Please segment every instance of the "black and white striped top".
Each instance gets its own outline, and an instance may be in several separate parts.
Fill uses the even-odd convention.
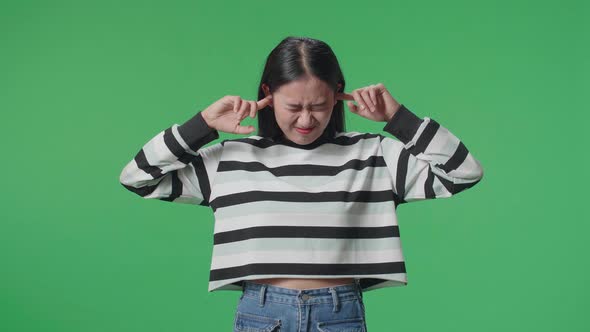
[[[203,147],[219,137],[218,131],[208,127],[200,112],[182,125],[174,124],[150,139],[124,168],[120,176],[120,184],[143,198],[207,206],[213,210],[215,220],[209,290],[242,290],[242,280],[278,277],[309,278],[357,278],[364,291],[407,284],[407,280],[396,211],[400,204],[419,200],[449,197],[473,186],[483,178],[482,165],[451,132],[429,117],[420,118],[402,105],[383,129],[398,139],[375,133],[339,132],[332,136],[324,135],[309,145],[299,145],[286,139],[274,139],[255,136],[227,140]]]

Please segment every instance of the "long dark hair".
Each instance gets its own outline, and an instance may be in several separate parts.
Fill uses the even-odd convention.
[[[335,55],[329,45],[322,41],[306,37],[300,37],[288,36],[279,43],[270,53],[266,61],[258,89],[258,101],[266,96],[261,84],[267,84],[271,94],[281,86],[288,83],[308,76],[315,77],[329,85],[335,93],[344,91],[345,81],[339,64]],[[273,111],[269,105],[258,111],[258,135],[262,137],[276,138],[283,134],[277,122]],[[338,100],[333,109],[329,123],[323,134],[332,136],[337,132],[345,131],[343,100]]]

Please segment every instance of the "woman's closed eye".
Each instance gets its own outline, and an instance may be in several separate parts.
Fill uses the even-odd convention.
[[[320,106],[322,107],[315,107],[311,108],[311,111],[329,111],[330,109],[331,108],[324,106]],[[288,111],[295,112],[301,111],[301,108],[287,108]]]

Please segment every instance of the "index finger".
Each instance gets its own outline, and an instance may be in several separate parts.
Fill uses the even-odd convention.
[[[355,100],[353,96],[351,94],[345,93],[339,93],[339,91],[336,95],[337,99],[340,100]]]
[[[269,95],[262,99],[258,101],[257,102],[257,106],[258,110],[259,110],[267,106],[271,103],[272,99],[272,95],[270,93]]]

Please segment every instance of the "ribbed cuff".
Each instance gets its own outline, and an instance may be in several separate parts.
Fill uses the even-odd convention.
[[[384,127],[383,130],[393,135],[405,144],[409,142],[413,138],[417,131],[423,120],[413,113],[402,104],[401,104],[399,109],[394,114]]]
[[[178,126],[178,131],[183,139],[189,146],[193,151],[196,151],[203,146],[208,143],[220,137],[217,130],[209,127],[201,114],[203,112],[198,112],[197,114],[184,123]]]

